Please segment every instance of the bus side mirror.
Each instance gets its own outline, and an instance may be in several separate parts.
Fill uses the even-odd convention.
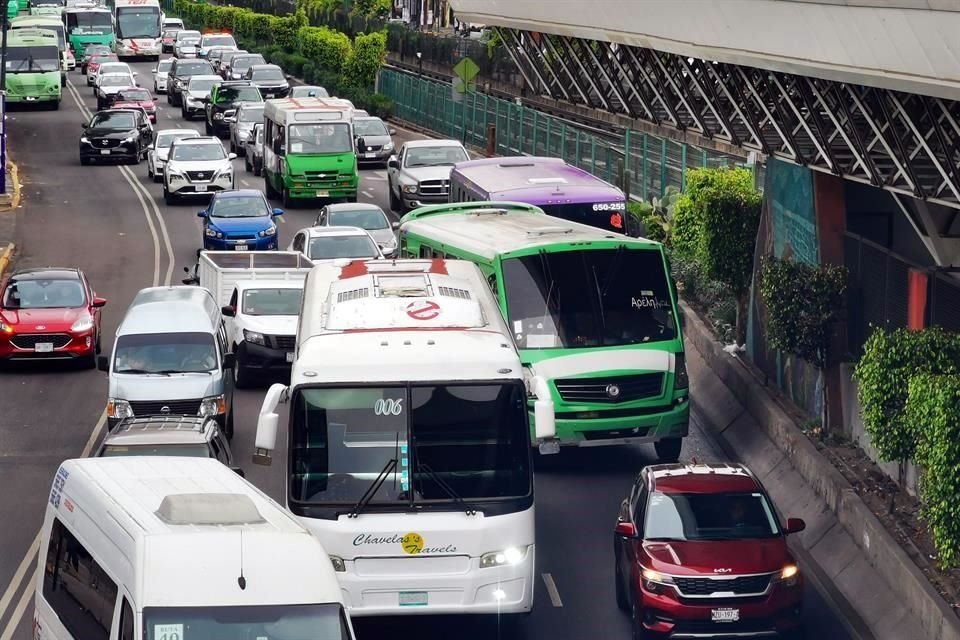
[[[265,466],[271,465],[272,461],[271,455],[276,446],[279,417],[275,410],[288,388],[281,384],[273,384],[268,390],[263,402],[258,418],[255,442],[255,450],[252,460],[254,464]]]

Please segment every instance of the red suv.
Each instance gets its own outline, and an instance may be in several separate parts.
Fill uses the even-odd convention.
[[[804,521],[792,517],[783,525],[759,480],[742,464],[694,464],[649,465],[640,473],[630,493],[621,506],[614,537],[616,593],[619,607],[632,615],[633,640],[688,638],[718,636],[759,637],[800,635],[803,584],[799,569],[787,546],[786,536],[804,530]]]

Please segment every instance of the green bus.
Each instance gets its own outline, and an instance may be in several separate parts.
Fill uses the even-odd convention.
[[[75,58],[82,59],[86,46],[93,44],[110,46],[111,50],[115,50],[115,39],[112,14],[109,9],[99,8],[79,9],[75,8],[66,10],[63,14],[63,20],[70,45],[73,49]]]
[[[352,124],[353,109],[346,101],[329,98],[267,99],[264,111],[264,153],[263,170],[265,181],[265,191],[268,198],[280,197],[287,209],[295,202],[318,198],[356,201],[359,182]]]
[[[64,26],[61,19],[55,16],[21,16],[10,21],[10,29],[14,31],[22,29],[41,29],[55,32],[57,39],[57,43],[60,53],[61,77],[61,82],[62,86],[66,86],[66,73],[68,66],[68,57],[73,60],[72,55],[68,56],[68,51]]]
[[[62,89],[60,79],[61,63],[56,34],[46,29],[19,29],[8,33],[7,44],[5,91],[7,103],[44,103],[55,109],[59,108]]]
[[[689,389],[679,307],[667,257],[661,244],[550,216],[536,206],[513,202],[475,202],[423,206],[405,215],[400,222],[400,255],[411,259],[452,258],[470,260],[481,268],[511,330],[525,368],[531,423],[535,399],[552,400],[556,408],[556,438],[539,442],[541,453],[556,453],[561,446],[590,446],[652,442],[661,462],[676,462],[689,424]]]
[[[8,21],[18,16],[19,11],[19,7],[18,0],[8,0],[7,9],[7,17]]]

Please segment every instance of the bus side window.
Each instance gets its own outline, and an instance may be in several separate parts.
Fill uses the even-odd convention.
[[[498,281],[496,274],[495,273],[488,276],[488,282],[489,286],[495,297],[499,300]]]
[[[433,253],[432,248],[426,245],[421,245],[420,250],[420,258],[433,258]]]

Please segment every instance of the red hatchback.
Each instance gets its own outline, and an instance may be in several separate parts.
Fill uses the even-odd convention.
[[[632,613],[633,640],[736,636],[741,637],[795,636],[801,634],[802,580],[797,564],[787,548],[786,535],[804,530],[803,520],[790,518],[784,527],[759,481],[746,467],[738,464],[693,464],[647,466],[639,475],[628,498],[622,504],[614,535],[616,593],[619,607]]]
[[[43,359],[80,360],[86,367],[93,367],[100,345],[100,309],[107,303],[105,299],[96,297],[83,273],[76,269],[46,268],[17,271],[7,280],[0,295],[0,360],[26,360]]]
[[[142,108],[147,114],[150,120],[154,125],[157,121],[157,112],[155,99],[148,90],[140,87],[128,87],[122,89],[109,97],[109,108],[117,109],[130,108]]]

